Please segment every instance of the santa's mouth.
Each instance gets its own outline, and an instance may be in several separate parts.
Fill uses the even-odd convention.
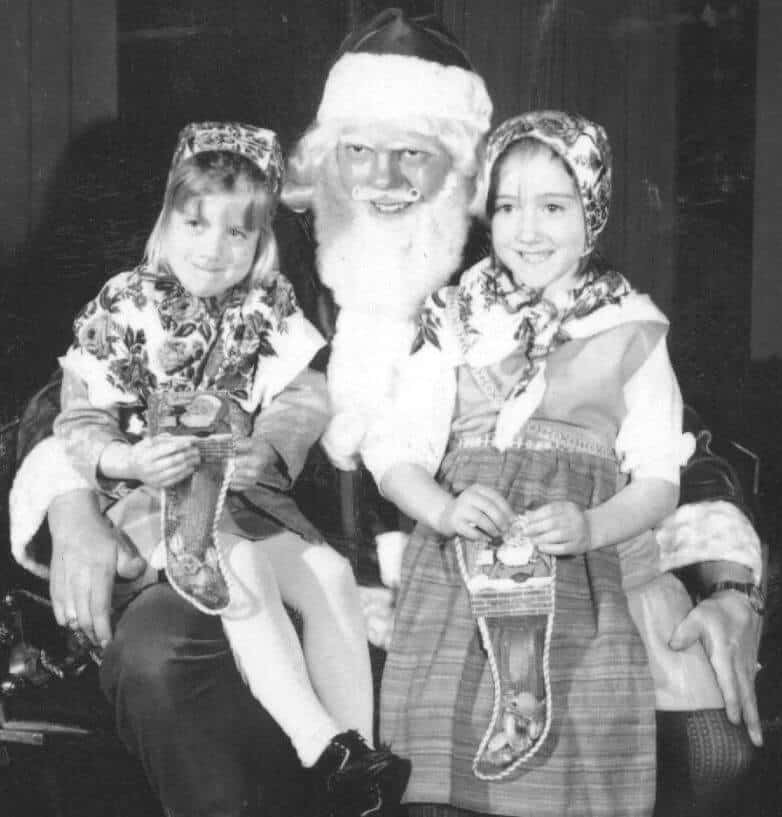
[[[394,214],[402,211],[412,204],[420,200],[421,195],[419,190],[412,187],[406,188],[402,187],[394,189],[384,189],[372,186],[362,185],[355,185],[351,192],[352,200],[359,202],[367,202],[377,211],[384,214]]]
[[[410,206],[413,202],[408,201],[390,200],[372,200],[370,202],[374,209],[384,214],[389,214],[401,212]]]

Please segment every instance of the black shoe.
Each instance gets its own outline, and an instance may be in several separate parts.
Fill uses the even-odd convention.
[[[318,812],[325,817],[391,817],[395,815],[412,770],[410,761],[399,757],[386,748],[371,749],[356,731],[348,731],[334,737],[312,769],[322,801]]]

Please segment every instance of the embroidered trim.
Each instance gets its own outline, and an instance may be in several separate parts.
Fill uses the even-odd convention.
[[[560,450],[591,454],[609,459],[615,456],[613,448],[606,443],[582,430],[570,431],[547,422],[531,420],[507,447],[511,448],[535,450]],[[451,439],[450,446],[461,448],[488,448],[493,446],[494,435],[492,431],[480,434],[455,436]]]

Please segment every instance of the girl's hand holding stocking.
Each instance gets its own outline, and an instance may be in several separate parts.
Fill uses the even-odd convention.
[[[184,437],[175,437],[165,433],[157,436],[146,438],[130,447],[129,458],[130,476],[154,488],[166,488],[176,484],[192,474],[200,463],[200,454],[192,439]]]
[[[563,501],[556,501],[527,512],[525,533],[542,552],[557,556],[572,555],[587,552],[593,548],[588,516],[584,510],[573,502]]]
[[[502,534],[509,526],[513,517],[513,511],[505,498],[494,489],[474,483],[456,497],[450,498],[438,518],[437,529],[446,536],[459,535],[467,539],[476,539],[485,535],[493,538]]]
[[[193,473],[200,463],[200,453],[190,437],[175,437],[169,434],[162,434],[146,438],[135,444],[116,441],[109,443],[104,449],[100,457],[99,468],[102,475],[107,478],[121,480],[137,480],[154,488],[167,488],[181,481]]]

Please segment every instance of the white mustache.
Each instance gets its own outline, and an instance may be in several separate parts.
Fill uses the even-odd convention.
[[[355,201],[361,201],[380,202],[384,204],[405,204],[417,202],[421,195],[419,190],[413,187],[390,190],[386,189],[378,189],[370,186],[356,185],[351,192],[351,198]]]

